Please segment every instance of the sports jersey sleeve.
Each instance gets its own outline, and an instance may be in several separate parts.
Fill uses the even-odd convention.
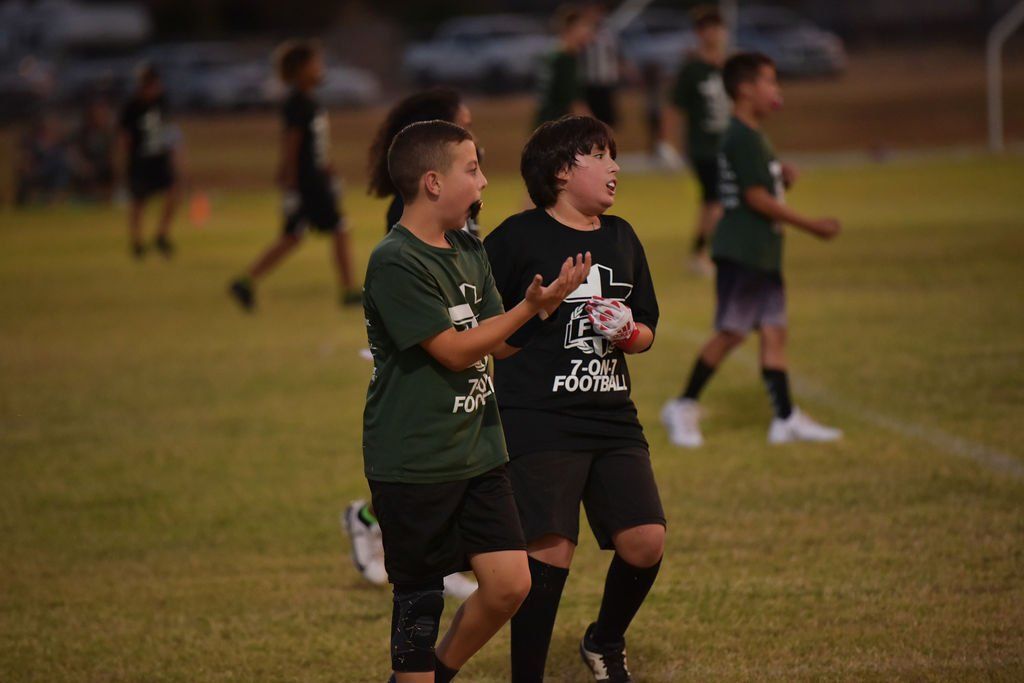
[[[774,180],[770,171],[769,160],[765,155],[764,148],[754,133],[738,136],[727,145],[723,151],[731,168],[735,174],[738,188],[742,191],[751,187],[760,186],[764,187],[771,192],[774,188]]]
[[[401,265],[391,264],[381,268],[369,283],[366,292],[390,337],[398,349],[404,351],[452,327],[451,317],[441,293],[429,275]]]
[[[659,308],[649,267],[644,248],[630,225],[629,227],[634,247],[634,285],[630,299],[628,303],[632,311],[634,320],[638,323],[643,323],[655,333],[659,319]]]

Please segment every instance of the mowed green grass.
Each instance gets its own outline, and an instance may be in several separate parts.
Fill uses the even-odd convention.
[[[840,215],[846,232],[833,244],[792,233],[787,246],[792,368],[797,380],[818,390],[797,400],[811,413],[846,430],[842,443],[769,448],[764,441],[770,410],[757,372],[753,339],[715,378],[706,395],[705,449],[674,451],[656,420],[660,404],[679,390],[710,321],[712,285],[683,268],[695,193],[691,180],[677,176],[624,176],[615,212],[631,220],[646,245],[663,311],[653,352],[631,360],[635,386],[669,520],[668,548],[659,580],[629,634],[629,661],[639,681],[782,680],[1022,680],[1024,674],[1024,480],[1012,471],[992,468],[941,446],[946,434],[1008,455],[1024,466],[1019,431],[1024,411],[1024,160],[1012,157],[807,171],[790,200],[810,213]],[[259,315],[245,317],[225,297],[226,281],[277,233],[277,196],[270,192],[213,196],[214,218],[202,229],[179,220],[177,259],[128,260],[120,212],[111,209],[71,207],[0,214],[0,673],[2,681],[384,681],[388,670],[389,591],[363,584],[348,560],[337,517],[348,500],[366,495],[360,452],[361,409],[371,366],[357,356],[365,341],[361,314],[339,309],[325,241],[313,238],[261,288]],[[549,660],[551,681],[586,681],[575,643],[596,612],[608,557],[585,536],[566,590]],[[382,231],[384,205],[354,192],[345,200],[362,264]],[[506,629],[469,664],[459,679],[498,682],[508,678]],[[516,178],[496,177],[486,192],[486,226],[520,206],[524,194]],[[879,427],[878,414],[931,440]]]

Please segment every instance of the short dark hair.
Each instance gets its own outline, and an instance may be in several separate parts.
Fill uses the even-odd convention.
[[[699,31],[707,27],[724,25],[724,19],[720,10],[716,5],[698,5],[691,10],[690,14],[692,23],[695,29]]]
[[[581,7],[573,4],[565,4],[559,6],[554,13],[553,22],[556,32],[563,33],[586,19],[585,13]]]
[[[138,87],[146,87],[160,81],[160,73],[157,67],[151,62],[146,61],[139,64],[136,68],[136,80]]]
[[[302,68],[310,61],[321,53],[319,44],[311,40],[289,40],[278,46],[274,51],[273,60],[278,77],[286,84],[292,85]]]
[[[765,66],[775,67],[774,61],[765,54],[758,52],[742,52],[736,54],[728,59],[723,68],[722,77],[725,89],[730,98],[736,100],[739,86],[743,83],[752,82],[758,78],[761,68]]]
[[[611,129],[601,121],[588,116],[567,115],[557,120],[544,123],[533,132],[523,149],[520,170],[531,199],[539,208],[546,208],[555,204],[563,185],[556,175],[576,164],[576,156],[590,154],[593,148],[606,148],[614,159],[617,153],[616,144]]]
[[[414,123],[404,128],[396,135],[389,148],[387,156],[388,168],[392,183],[405,203],[409,203],[417,197],[421,176],[430,171],[446,172],[453,162],[452,147],[464,141],[475,140],[469,131],[451,122],[440,120]]]
[[[368,192],[378,197],[387,197],[395,194],[397,190],[392,182],[388,167],[388,151],[396,135],[402,130],[413,123],[436,120],[454,122],[462,102],[459,94],[454,89],[438,87],[412,94],[397,103],[390,111],[378,130],[369,150],[368,170],[369,180]]]

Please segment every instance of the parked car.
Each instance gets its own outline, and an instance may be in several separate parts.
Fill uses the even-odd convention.
[[[442,24],[431,41],[412,45],[405,52],[403,68],[406,75],[419,86],[442,84],[474,86],[493,91],[507,90],[532,84],[536,75],[539,59],[555,48],[556,39],[546,31],[543,21],[527,15],[506,14],[455,18]]]
[[[324,106],[335,107],[366,106],[375,102],[380,98],[381,87],[378,79],[368,71],[354,67],[329,63],[325,69],[324,80],[316,90],[316,97]],[[275,75],[271,75],[264,83],[263,92],[268,101],[279,102],[285,97],[286,87]]]
[[[837,35],[821,28],[788,8],[771,6],[743,5],[740,10],[736,30],[736,42],[740,49],[762,51],[776,62],[779,73],[792,76],[813,76],[834,75],[844,71],[847,64],[846,52],[842,41]]]
[[[688,16],[682,12],[667,9],[651,8],[641,13],[625,26],[620,35],[624,57],[641,69],[655,64],[664,73],[674,73],[678,68],[685,54],[696,48],[697,40]]]

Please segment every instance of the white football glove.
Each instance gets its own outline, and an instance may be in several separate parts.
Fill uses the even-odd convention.
[[[631,309],[620,301],[605,299],[601,297],[592,297],[586,306],[588,317],[594,330],[610,341],[621,348],[628,347],[638,334],[639,330],[633,319]]]

